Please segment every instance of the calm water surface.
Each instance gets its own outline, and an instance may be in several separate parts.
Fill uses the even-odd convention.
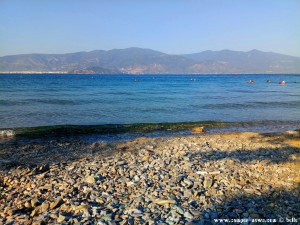
[[[49,125],[76,124],[81,125],[104,124],[120,124],[150,122],[180,122],[213,120],[218,121],[263,121],[276,120],[294,122],[300,122],[300,75],[68,75],[0,75],[0,128],[17,127],[27,127]],[[285,80],[287,85],[278,85],[279,80]],[[247,83],[249,79],[254,79],[254,84]],[[272,80],[271,84],[265,81]]]

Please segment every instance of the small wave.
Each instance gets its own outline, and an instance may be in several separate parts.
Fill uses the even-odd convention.
[[[287,108],[291,108],[300,107],[300,101],[290,101],[286,102],[258,102],[238,103],[231,103],[213,104],[197,105],[193,105],[191,106],[195,108],[210,109],[227,109],[254,108],[268,107],[271,108],[280,108],[282,107]]]
[[[23,101],[27,103],[27,104],[38,103],[44,104],[57,105],[75,105],[76,103],[76,102],[72,100],[62,99],[27,99]]]
[[[147,108],[139,110],[142,112],[149,113],[169,113],[174,111],[174,109],[170,108]]]
[[[276,106],[286,106],[295,107],[300,106],[300,101],[287,101],[285,102],[251,102],[251,104],[261,105]]]
[[[24,105],[29,104],[23,101],[6,100],[0,100],[0,106],[11,106],[20,105]]]
[[[30,105],[36,103],[46,104],[57,105],[74,105],[79,104],[72,100],[56,99],[27,99],[25,100],[16,101],[10,100],[0,100],[0,106],[15,106],[26,105]]]
[[[6,138],[15,136],[15,131],[13,130],[0,130],[0,137]]]

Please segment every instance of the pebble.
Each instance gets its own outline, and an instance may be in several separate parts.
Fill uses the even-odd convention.
[[[130,209],[128,213],[133,217],[138,217],[142,216],[142,211],[141,211],[137,209],[131,209],[131,211]]]
[[[41,164],[25,167],[8,168],[0,171],[0,224],[9,224],[13,221],[17,224],[118,224],[208,224],[214,218],[289,218],[299,218],[299,197],[296,193],[298,175],[292,164],[285,166],[285,158],[290,164],[298,159],[298,148],[288,148],[286,144],[274,140],[269,136],[257,135],[253,132],[243,134],[219,134],[190,137],[141,138],[121,143],[108,143],[84,144],[50,142],[42,145],[37,144],[19,145],[17,150],[31,153],[38,149],[46,154],[45,146],[60,152],[61,158],[52,151],[53,157],[38,158],[39,154],[34,155],[31,161],[44,160]],[[286,135],[298,136],[294,132]],[[7,151],[2,145],[0,150]],[[80,157],[76,159],[74,152]]]
[[[43,202],[40,208],[40,210],[42,213],[48,210],[49,208],[49,203],[45,202]]]
[[[54,201],[56,202],[52,202],[50,205],[50,209],[54,209],[58,207],[64,203],[63,199],[60,197],[59,197]]]
[[[203,184],[203,187],[206,189],[210,188],[213,184],[213,180],[211,178],[207,177],[206,177]]]
[[[95,177],[93,176],[88,176],[85,180],[86,183],[90,184],[94,184],[95,182]]]
[[[189,212],[185,212],[183,216],[188,219],[192,219],[195,217]]]
[[[62,215],[59,215],[58,219],[57,217],[57,222],[60,223],[64,222],[66,219],[66,217]]]

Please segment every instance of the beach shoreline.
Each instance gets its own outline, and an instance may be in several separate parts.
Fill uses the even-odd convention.
[[[80,224],[176,224],[180,223],[201,224],[212,223],[217,219],[246,219],[250,221],[254,219],[273,219],[279,221],[280,218],[293,219],[300,219],[299,196],[299,165],[300,135],[299,130],[277,133],[235,132],[231,133],[199,134],[191,136],[164,137],[152,138],[143,137],[121,142],[104,142],[86,143],[80,140],[72,141],[49,141],[29,143],[1,144],[1,163],[0,183],[1,195],[0,222],[7,224],[47,224],[51,223]]]

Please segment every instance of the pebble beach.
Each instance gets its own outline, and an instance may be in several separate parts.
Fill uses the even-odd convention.
[[[51,141],[26,143],[8,142],[0,145],[0,224],[102,224],[219,224],[297,224],[300,220],[300,173],[300,134],[298,130],[280,133],[254,133],[250,132],[238,133],[202,134],[182,137],[140,138],[123,142],[105,142],[85,143],[81,141]]]

